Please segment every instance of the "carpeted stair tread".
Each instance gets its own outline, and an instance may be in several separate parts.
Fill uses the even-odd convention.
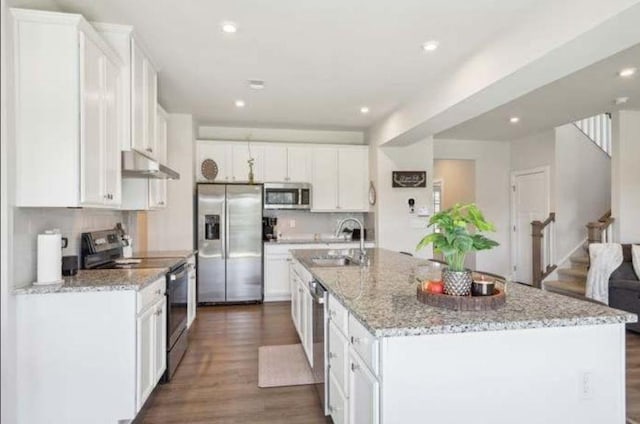
[[[551,292],[567,295],[569,296],[583,298],[586,292],[586,282],[584,281],[571,280],[567,281],[559,280],[553,281],[544,281],[544,289]]]
[[[585,268],[570,267],[572,268],[561,268],[557,270],[559,278],[562,280],[582,280],[586,281],[588,270]]]

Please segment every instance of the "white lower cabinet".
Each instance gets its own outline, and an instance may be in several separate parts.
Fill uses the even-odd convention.
[[[264,255],[264,301],[278,301],[287,300],[291,297],[289,272],[290,256],[287,250],[285,253],[279,250],[275,252],[270,252],[265,248]]]
[[[337,380],[334,374],[330,371],[329,374],[329,388],[328,409],[334,424],[345,424],[349,423],[348,400],[343,391],[342,386]]]
[[[300,272],[301,266],[295,259],[291,264],[290,278],[292,294],[291,301],[291,310],[292,318],[306,356],[311,366],[313,366],[313,299],[308,287],[310,275],[304,272]]]
[[[326,353],[329,379],[328,386],[328,409],[334,423],[363,424],[378,424],[380,420],[380,385],[377,375],[377,366],[379,343],[374,337],[363,328],[333,296],[329,294],[327,307],[328,321],[328,340]],[[361,357],[364,352],[366,358]]]
[[[197,310],[197,278],[195,262],[195,258],[193,255],[188,261],[189,270],[188,275],[188,293],[187,316],[187,328],[191,328],[190,327],[195,319]]]
[[[19,337],[16,344],[17,362],[16,373],[29,378],[20,378],[16,385],[17,400],[16,405],[17,422],[23,423],[108,424],[133,421],[166,369],[166,316],[165,277],[162,276],[141,290],[125,290],[22,294],[16,296],[16,313],[17,331],[30,337]]]
[[[352,351],[349,357],[349,402],[348,406],[349,412],[349,424],[379,424],[379,382],[373,374],[359,358],[356,353]]]

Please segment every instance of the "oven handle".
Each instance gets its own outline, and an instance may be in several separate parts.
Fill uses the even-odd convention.
[[[169,274],[169,280],[171,281],[175,281],[184,276],[188,273],[188,270],[186,266],[183,266],[179,268],[178,272],[174,272]]]

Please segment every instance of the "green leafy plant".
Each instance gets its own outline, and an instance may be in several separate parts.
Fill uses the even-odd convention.
[[[500,244],[484,236],[480,232],[495,232],[495,226],[486,220],[477,206],[472,203],[464,205],[457,204],[446,210],[436,213],[430,218],[429,227],[436,230],[423,238],[416,247],[417,251],[433,243],[435,253],[442,253],[451,271],[464,271],[464,262],[467,254],[473,251],[488,250]],[[475,233],[469,233],[475,229]]]

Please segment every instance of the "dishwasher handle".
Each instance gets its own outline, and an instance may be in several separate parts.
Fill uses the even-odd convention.
[[[309,289],[314,301],[321,305],[325,303],[325,299],[327,291],[320,283],[314,280],[309,283]]]

